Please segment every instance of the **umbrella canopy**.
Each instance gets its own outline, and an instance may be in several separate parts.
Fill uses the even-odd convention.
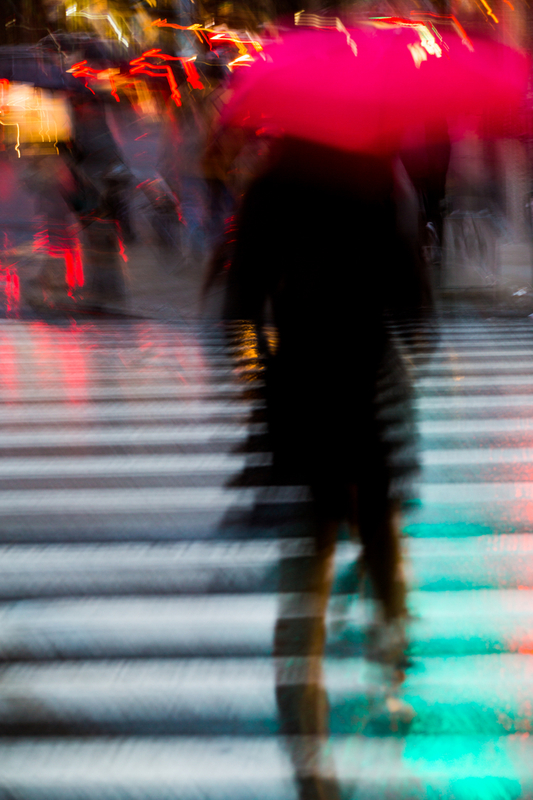
[[[273,134],[282,134],[351,152],[392,153],[399,148],[406,131],[421,123],[438,138],[443,120],[474,115],[490,115],[492,132],[517,111],[527,85],[528,63],[526,58],[511,48],[488,41],[463,40],[454,34],[446,41],[434,38],[427,27],[410,22],[381,28],[368,24],[353,28],[297,30],[266,50],[265,59],[252,65],[236,86],[234,95],[223,115],[223,123]]]

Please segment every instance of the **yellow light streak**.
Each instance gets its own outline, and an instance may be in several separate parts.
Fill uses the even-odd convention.
[[[44,142],[44,134],[43,130],[44,124],[43,115],[42,112],[39,116],[40,118],[41,126],[38,132],[38,135],[41,136],[41,141]]]
[[[18,123],[5,123],[0,120],[0,124],[4,126],[5,127],[11,126],[15,126],[17,129],[17,144],[15,145],[15,149],[19,158],[21,157],[21,154],[19,149],[20,145],[20,128]]]
[[[67,16],[81,16],[90,19],[106,19],[113,29],[119,41],[127,47],[129,46],[129,42],[123,34],[111,14],[93,14],[83,11],[78,11],[76,4],[67,8],[66,13]]]
[[[41,90],[23,84],[21,85],[13,85],[6,91],[4,86],[3,108],[0,113],[5,114],[9,121],[3,121],[4,126],[17,126],[17,153],[20,154],[19,147],[22,141],[34,141],[34,137],[44,143],[46,141],[52,143],[53,126],[57,142],[59,138],[58,131],[69,129],[68,120],[61,113],[61,109],[54,100],[43,97]],[[59,111],[62,121],[58,121],[56,115]]]
[[[481,0],[482,5],[483,5],[486,10],[488,16],[491,17],[498,25],[499,21],[498,18],[495,16],[492,10],[486,1],[487,0]]]
[[[393,26],[410,28],[416,31],[420,40],[420,45],[429,55],[434,55],[438,58],[442,57],[442,50],[435,37],[429,28],[427,24],[403,19],[398,17],[386,17],[382,18],[375,18],[370,21],[377,27],[386,27]],[[418,67],[420,65],[417,62],[418,56],[413,55],[412,45],[408,45]],[[442,37],[437,33],[442,42]],[[427,60],[422,58],[421,60]]]
[[[120,74],[120,70],[117,68],[111,68],[99,71],[95,78],[98,80],[103,80],[107,79],[111,76]],[[69,72],[72,70],[68,70]]]
[[[217,40],[222,41],[232,41],[235,45],[241,55],[247,55],[247,48],[241,41],[237,35],[228,30],[217,34],[211,37],[213,41]]]
[[[39,118],[40,126],[38,134],[44,144],[45,136],[48,136],[48,141],[51,142],[50,133],[50,128],[49,113],[47,109],[43,109],[41,98],[38,105],[30,105],[28,101],[23,99],[18,101],[14,100],[12,101],[8,99],[6,103],[6,108],[20,108],[25,111],[32,111],[37,113]],[[47,129],[44,133],[44,120],[46,116]],[[8,123],[12,125],[17,123]]]
[[[203,41],[200,31],[211,33],[212,29],[199,23],[195,23],[189,26],[183,26],[173,23],[168,23],[166,19],[159,19],[150,23],[150,27],[167,27],[179,30],[188,30],[193,32]],[[214,35],[210,35],[212,40],[218,40],[222,41],[227,40],[232,41],[243,56],[248,52],[244,43],[237,34],[226,27],[226,29]],[[249,42],[257,52],[261,52],[263,47],[260,41],[253,39],[250,33],[246,31]]]
[[[320,29],[335,29],[341,32],[346,36],[346,40],[348,45],[356,57],[358,54],[357,46],[342,21],[337,17],[323,17],[315,14],[307,13],[301,11],[295,13],[295,24],[298,26],[308,26]]]
[[[253,57],[248,54],[236,57],[233,61],[228,63],[228,67],[232,68],[236,65],[244,65],[248,62],[249,63],[254,61]]]

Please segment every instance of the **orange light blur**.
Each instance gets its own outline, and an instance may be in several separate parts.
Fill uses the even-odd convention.
[[[245,41],[235,32],[229,30],[224,32],[218,32],[214,33],[208,28],[204,27],[197,23],[190,26],[183,26],[173,23],[168,23],[166,19],[160,19],[151,23],[151,26],[172,28],[180,30],[189,30],[195,33],[202,41],[206,41],[212,50],[211,41],[227,41],[234,44],[243,56],[249,53],[247,45],[251,46],[256,52],[261,52],[263,49],[261,42],[250,37],[249,41]]]
[[[204,88],[192,59],[188,57],[173,56],[169,54],[162,53],[160,49],[154,48],[147,51],[137,58],[130,61],[130,74],[144,74],[159,78],[163,73],[167,77],[172,97],[177,106],[181,105],[181,97],[175,77],[170,66],[163,64],[156,64],[146,61],[147,58],[156,58],[162,61],[180,61],[183,65],[188,82],[193,89],[202,89]]]

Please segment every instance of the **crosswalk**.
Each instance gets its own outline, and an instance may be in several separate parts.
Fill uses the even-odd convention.
[[[4,321],[0,327],[0,797],[28,800],[219,800],[297,800],[292,765],[278,731],[272,651],[273,627],[281,612],[297,617],[307,598],[295,592],[280,605],[277,591],[281,560],[304,559],[312,552],[306,521],[308,498],[306,487],[271,487],[266,480],[271,455],[265,451],[261,369],[250,346],[233,353],[221,328],[139,321],[62,324]],[[331,709],[331,752],[343,792],[351,800],[521,800],[533,796],[533,325],[531,320],[445,320],[433,358],[413,357],[423,468],[420,497],[407,511],[405,544],[410,585],[412,663],[402,693],[417,713],[410,725],[397,725],[387,712],[382,682],[363,657],[365,634],[373,613],[370,599],[346,592],[358,547],[345,539],[338,546],[325,666]],[[297,657],[283,680],[297,682],[300,665]]]

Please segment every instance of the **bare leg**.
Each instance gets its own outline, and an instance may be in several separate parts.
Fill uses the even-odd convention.
[[[369,630],[367,657],[382,664],[388,688],[385,703],[391,715],[391,730],[398,730],[398,722],[410,723],[416,713],[410,705],[397,696],[405,677],[407,639],[405,629],[406,609],[406,585],[403,573],[400,538],[401,520],[399,504],[388,501],[374,502],[374,509],[367,501],[359,502],[356,487],[352,487],[350,492],[352,503],[350,520],[353,534],[358,535],[363,545],[364,566],[372,583],[382,614],[382,622]]]
[[[350,521],[353,535],[362,541],[364,565],[372,582],[377,598],[381,605],[385,622],[395,619],[406,615],[406,587],[402,567],[402,558],[400,541],[401,515],[399,503],[384,499],[380,502],[378,497],[374,497],[372,505],[358,496],[357,487],[353,486],[350,490],[352,505]]]
[[[276,679],[276,692],[281,732],[286,738],[286,744],[295,772],[300,800],[338,800],[339,793],[333,769],[329,767],[325,753],[328,733],[328,704],[325,690],[322,660],[326,636],[325,618],[333,576],[334,556],[338,522],[326,522],[317,531],[317,546],[314,554],[296,559],[282,559],[280,569],[280,607],[275,631],[274,648]]]

